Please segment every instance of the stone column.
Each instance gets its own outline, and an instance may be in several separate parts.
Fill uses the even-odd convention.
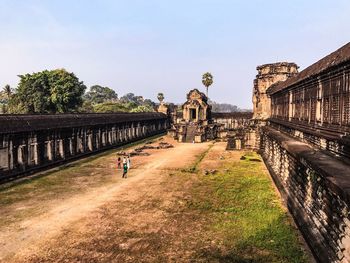
[[[88,137],[88,149],[91,151],[93,151],[93,134],[89,134]]]
[[[9,138],[9,169],[13,169],[14,167],[13,158],[14,160],[13,146],[13,142],[11,138]]]
[[[71,156],[73,156],[75,154],[74,151],[73,142],[73,138],[72,137],[68,139],[69,141],[69,151]]]
[[[63,139],[61,139],[58,141],[59,145],[59,153],[61,158],[63,159],[65,158],[64,149]]]
[[[323,120],[322,106],[323,98],[323,89],[321,80],[319,80],[318,83],[317,95],[316,110],[316,122],[321,124],[322,126]]]
[[[289,109],[288,117],[289,121],[291,121],[293,116],[293,107],[292,100],[293,96],[292,91],[289,91],[289,104],[288,111]]]
[[[21,144],[19,147],[18,145],[17,152],[17,160],[18,164],[23,165],[24,161],[23,163],[23,151],[22,147],[23,147]]]
[[[52,147],[52,142],[50,139],[47,143],[47,154],[48,160],[51,160],[49,161],[53,160]]]
[[[35,143],[34,146],[34,164],[37,165],[39,164],[39,160],[38,147],[38,143]]]

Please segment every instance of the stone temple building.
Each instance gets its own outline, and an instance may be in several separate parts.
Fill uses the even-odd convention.
[[[218,126],[212,121],[211,114],[211,107],[208,103],[208,99],[206,95],[197,89],[192,89],[187,95],[187,100],[182,106],[182,116],[176,119],[172,127],[168,132],[172,137],[176,139],[180,142],[202,142],[207,140],[217,138]]]
[[[258,75],[254,82],[254,92],[253,96],[254,114],[253,121],[256,125],[256,135],[260,152],[273,179],[286,201],[287,206],[295,221],[312,251],[319,262],[350,262],[350,132],[350,42],[342,47],[316,62],[298,73],[296,63],[280,63],[268,64],[257,67]]]
[[[250,124],[252,117],[252,112],[212,112],[212,108],[210,104],[208,104],[208,97],[197,89],[192,89],[187,95],[187,100],[182,106],[182,112],[179,114],[170,113],[172,121],[172,125],[167,133],[180,142],[193,142],[198,143],[210,140],[217,139],[223,140],[228,142],[228,149],[256,148],[255,133],[255,126]],[[165,112],[164,107],[160,106],[158,111]]]
[[[281,62],[280,63],[266,64],[257,67],[258,73],[254,81],[253,96],[253,119],[266,119],[270,116],[271,112],[271,103],[270,98],[267,94],[267,89],[272,85],[280,81],[284,81],[298,73],[298,67],[295,63]]]

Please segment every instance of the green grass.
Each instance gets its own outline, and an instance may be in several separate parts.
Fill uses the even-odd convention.
[[[194,189],[193,199],[188,204],[189,208],[199,210],[212,218],[212,223],[209,228],[207,235],[217,238],[222,247],[216,250],[210,249],[202,251],[197,256],[208,260],[224,262],[308,262],[298,238],[297,233],[291,223],[291,219],[281,205],[281,201],[272,186],[272,182],[265,171],[258,155],[254,153],[247,153],[244,160],[231,163],[225,161],[225,166],[218,174],[207,176],[198,175],[200,179]]]
[[[214,145],[214,143],[212,144],[210,144],[208,148],[203,152],[196,156],[196,158],[194,162],[188,167],[180,170],[181,172],[188,173],[197,173],[198,171],[198,167],[199,165]]]

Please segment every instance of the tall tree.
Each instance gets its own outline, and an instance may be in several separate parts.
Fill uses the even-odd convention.
[[[202,78],[202,82],[203,84],[206,88],[206,95],[208,98],[208,87],[213,84],[213,77],[211,73],[207,72],[203,74]]]
[[[8,84],[4,86],[3,90],[6,95],[8,100],[9,100],[12,94],[12,90],[9,84]]]
[[[130,113],[131,112],[153,112],[154,110],[151,106],[141,105],[140,105],[135,108],[131,109]]]
[[[89,91],[84,95],[84,99],[90,101],[92,102],[90,103],[100,103],[114,101],[118,99],[118,96],[116,92],[108,87],[103,87],[99,85],[93,85],[95,86],[91,86]]]
[[[1,106],[0,112],[3,113],[7,113],[8,111],[8,107],[9,101],[11,97],[12,93],[12,90],[9,84],[5,85],[3,89],[0,93],[0,108]]]
[[[156,105],[155,102],[154,102],[150,99],[144,99],[144,102],[143,100],[142,105],[151,107],[152,108]]]
[[[130,102],[134,102],[137,103],[138,101],[137,95],[136,97],[134,93],[128,93],[126,94],[119,99],[124,103]]]
[[[157,98],[159,101],[161,105],[164,99],[164,94],[162,93],[158,93]]]
[[[20,75],[20,81],[18,86],[10,100],[10,111],[14,113],[62,113],[74,111],[83,104],[82,96],[86,88],[86,86],[72,73],[67,72],[65,69],[57,69],[49,71],[47,70],[31,74]]]

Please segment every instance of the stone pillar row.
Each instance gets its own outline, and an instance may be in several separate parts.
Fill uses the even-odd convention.
[[[160,119],[158,120],[132,121],[118,124],[89,126],[60,129],[45,130],[8,134],[0,134],[0,181],[34,170],[71,160],[82,156],[127,143],[163,132],[165,132],[168,124],[167,119]]]

